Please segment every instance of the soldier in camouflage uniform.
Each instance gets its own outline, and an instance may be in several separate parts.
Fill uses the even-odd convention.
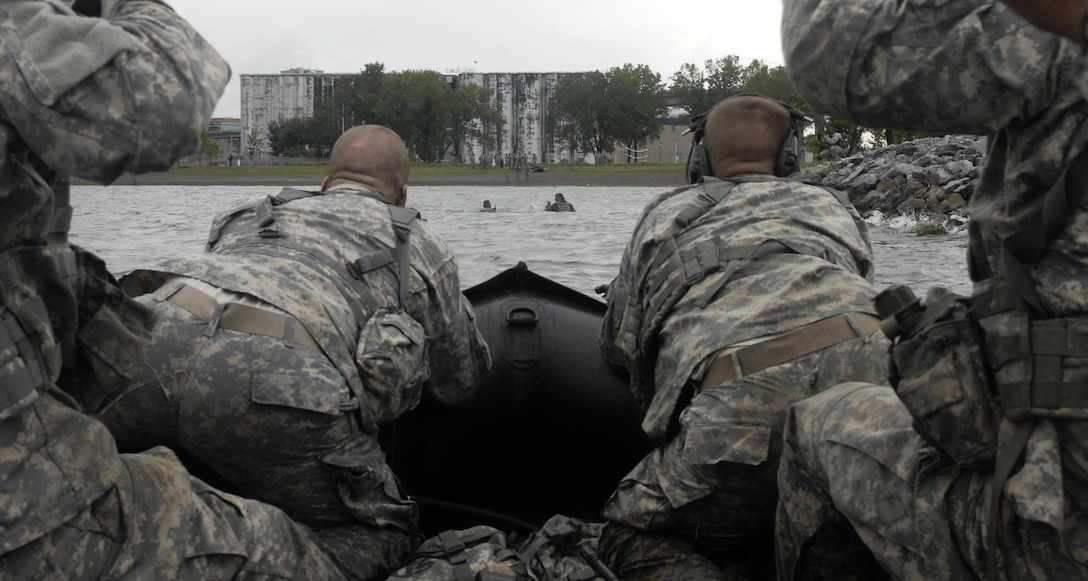
[[[794,171],[776,163],[783,152],[800,153],[787,145],[792,115],[781,103],[758,96],[740,96],[720,102],[707,118],[703,143],[712,171],[699,183],[657,196],[644,210],[607,296],[608,308],[599,339],[605,359],[628,368],[635,397],[646,410],[642,429],[661,444],[624,478],[602,511],[608,522],[601,541],[601,554],[621,579],[729,579],[770,575],[777,470],[783,421],[788,405],[847,379],[885,377],[886,346],[873,315],[872,256],[867,226],[840,192],[782,177]]]
[[[990,466],[969,470],[941,456],[947,440],[921,437],[912,427],[912,415],[892,388],[854,384],[838,387],[798,405],[791,411],[779,481],[782,497],[778,518],[781,579],[868,579],[881,567],[898,579],[1023,579],[1088,579],[1088,425],[1085,410],[1088,316],[1088,216],[1083,197],[1088,131],[1082,0],[1064,2],[1072,11],[1051,11],[1049,2],[1008,1],[1045,25],[1077,41],[1071,42],[1032,27],[1001,3],[990,0],[920,1],[786,0],[783,25],[787,71],[809,103],[817,109],[863,125],[935,132],[989,134],[987,163],[970,202],[972,218],[969,263],[974,286],[971,301],[981,322],[985,362],[1000,393],[1001,414],[992,431],[998,444]],[[990,297],[1011,286],[1030,325],[1012,330],[988,324]],[[1054,212],[1052,192],[1062,191],[1078,203]],[[1011,413],[1019,394],[1030,394],[1028,412]],[[1043,229],[1052,235],[1047,244],[1025,245]],[[1012,345],[1023,355],[1010,359],[993,359]],[[1004,378],[1026,371],[1012,391]]]
[[[5,579],[227,579],[232,578],[343,579],[310,531],[273,507],[216,491],[190,476],[172,452],[161,447],[143,454],[119,455],[106,427],[83,413],[59,384],[82,397],[108,390],[139,367],[151,321],[150,313],[124,298],[100,260],[66,241],[71,213],[63,173],[107,184],[126,172],[165,171],[180,157],[193,151],[231,72],[223,59],[177,14],[161,2],[146,0],[75,2],[71,10],[63,3],[32,0],[0,1],[0,142],[4,145],[0,182],[0,574]]]
[[[333,148],[329,172],[318,193],[285,188],[279,195],[224,212],[215,219],[206,254],[173,260],[128,275],[124,286],[159,315],[146,367],[129,385],[100,401],[88,404],[112,431],[122,450],[163,444],[193,457],[246,496],[273,504],[316,531],[345,574],[362,579],[383,578],[413,544],[418,508],[400,488],[376,440],[378,428],[418,404],[422,388],[437,403],[456,404],[471,396],[476,380],[490,365],[489,350],[475,325],[474,312],[461,292],[455,257],[431,226],[419,218],[395,225],[393,209],[414,219],[418,214],[406,209],[408,155],[400,137],[387,128],[368,124],[345,131]],[[408,316],[383,327],[363,326],[378,310],[397,311],[402,305]],[[395,334],[396,352],[384,353],[370,329]],[[403,266],[395,257],[403,236],[405,255]]]

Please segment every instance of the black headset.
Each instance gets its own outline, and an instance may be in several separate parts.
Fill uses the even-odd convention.
[[[775,168],[775,175],[781,178],[800,171],[801,141],[805,123],[812,121],[803,112],[783,102],[756,94],[748,93],[741,93],[728,98],[731,99],[744,96],[753,96],[775,101],[784,107],[790,113],[790,128],[777,157]],[[706,130],[707,119],[712,109],[691,118],[687,132],[692,133],[692,144],[687,163],[686,173],[688,184],[700,183],[705,175],[713,175],[708,154],[702,143]]]

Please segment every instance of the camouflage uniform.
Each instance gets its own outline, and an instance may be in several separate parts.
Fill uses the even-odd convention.
[[[682,554],[693,545],[702,553],[726,562],[758,545],[770,546],[776,493],[774,484],[785,412],[791,403],[849,378],[884,378],[886,341],[875,330],[872,306],[871,249],[867,226],[844,198],[821,187],[771,176],[747,175],[724,181],[706,177],[704,184],[678,189],[653,199],[643,212],[607,297],[608,307],[599,342],[607,360],[628,366],[635,397],[647,409],[642,428],[661,444],[622,480],[603,511],[609,522],[601,546],[620,578],[662,578],[654,571],[664,561],[690,569],[698,558]],[[799,353],[775,364],[717,383],[703,377],[722,348],[770,337],[783,336],[819,321],[834,321],[842,314],[868,323],[864,332],[850,322],[853,332],[839,342],[807,354]],[[708,193],[719,192],[736,183],[723,199],[697,215],[676,241],[679,251],[697,250],[683,269],[700,262],[706,277],[687,275],[695,283],[656,315],[651,313],[655,272],[672,270],[670,276],[685,277],[669,256],[677,217],[700,207]],[[776,241],[797,250],[757,256],[744,249]],[[673,570],[672,577],[720,575],[708,563],[703,569]],[[717,263],[715,257],[733,249],[750,258]],[[636,347],[634,338],[657,320],[661,327]]]
[[[935,469],[937,452],[911,429],[911,417],[890,388],[850,385],[806,401],[792,410],[780,479],[779,539],[781,578],[858,578],[872,571],[873,559],[856,559],[867,548],[894,578],[968,578],[987,569],[984,536],[994,527],[999,533],[998,576],[1005,579],[1088,577],[1088,511],[1088,426],[1083,419],[1033,418],[1022,462],[1001,489],[1000,523],[988,515],[993,470]],[[1001,4],[981,0],[953,2],[858,2],[842,0],[787,0],[783,24],[787,70],[811,106],[866,126],[991,135],[989,157],[972,199],[972,271],[976,296],[990,287],[985,274],[1005,275],[1001,248],[1003,239],[1030,226],[1049,188],[1088,144],[1088,101],[1077,85],[1084,80],[1086,62],[1080,47],[1031,27]],[[1069,211],[1065,227],[1029,273],[1047,318],[1063,317],[1071,332],[1088,328],[1085,280],[1088,276],[1088,214],[1082,206]],[[1067,356],[1060,364],[1068,379],[1082,378],[1088,358]],[[1013,426],[1006,420],[1000,430],[1002,441]]]
[[[575,210],[574,206],[570,202],[563,200],[565,201],[557,201],[546,204],[545,211],[560,212],[574,212]]]
[[[376,440],[378,424],[389,422],[419,402],[420,392],[386,395],[373,390],[369,379],[359,377],[368,344],[360,329],[374,307],[398,302],[397,262],[354,278],[343,266],[369,253],[395,247],[397,239],[387,203],[381,195],[356,187],[342,186],[276,206],[266,221],[259,205],[247,204],[216,217],[207,253],[195,257],[173,260],[125,277],[126,290],[151,293],[140,298],[159,315],[146,368],[127,386],[92,406],[124,450],[158,444],[186,452],[246,495],[276,505],[320,535],[345,572],[362,579],[382,578],[410,550],[418,519],[418,506],[402,492]],[[431,376],[423,387],[436,401],[451,404],[465,400],[490,363],[489,352],[475,324],[471,306],[461,293],[455,257],[430,225],[418,218],[411,222],[406,311],[423,326]],[[226,308],[219,321],[179,306],[181,289],[197,289],[214,305],[211,295],[228,291],[219,304],[246,301],[276,314],[278,337],[236,330],[227,323]]]
[[[138,455],[119,455],[105,426],[80,412],[70,397],[55,386],[59,380],[75,392],[100,389],[135,370],[150,320],[145,311],[123,300],[102,262],[66,242],[71,211],[63,188],[53,189],[63,171],[106,184],[125,172],[164,171],[178,158],[195,150],[215,103],[230,75],[226,63],[191,27],[161,2],[134,0],[102,3],[103,19],[76,16],[58,2],[8,0],[0,3],[0,141],[5,149],[0,168],[0,466],[0,570],[4,579],[115,579],[340,578],[332,562],[317,545],[311,532],[272,507],[215,491],[189,476],[173,454],[162,448]]]

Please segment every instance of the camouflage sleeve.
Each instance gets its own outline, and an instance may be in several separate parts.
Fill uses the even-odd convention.
[[[816,111],[833,114],[863,125],[951,133],[986,134],[1008,126],[1016,119],[1031,118],[1049,105],[1054,89],[1053,77],[1074,45],[1028,25],[1007,7],[992,0],[785,0],[782,25],[783,49],[788,74],[810,106]]]
[[[607,306],[598,338],[598,342],[601,354],[606,361],[615,366],[623,367],[627,364],[627,359],[619,341],[624,317],[627,312],[627,306],[637,289],[632,288],[633,272],[634,267],[629,259],[630,243],[621,260],[619,273],[609,285],[605,297]]]
[[[163,3],[150,0],[104,0],[102,19],[74,15],[59,3],[30,0],[10,0],[0,4],[0,41],[3,45],[0,68],[0,117],[11,125],[46,164],[58,170],[102,183],[109,183],[124,172],[166,171],[178,158],[198,150],[200,136],[230,75],[228,64],[190,25]]]
[[[618,274],[609,286],[606,295],[607,308],[598,337],[598,344],[604,359],[614,366],[626,366],[629,373],[635,373],[638,364],[634,351],[634,338],[624,334],[637,333],[641,330],[629,328],[633,322],[633,310],[639,310],[644,302],[642,282],[646,276],[647,262],[655,246],[655,241],[651,233],[657,215],[656,208],[667,199],[671,193],[657,196],[645,206],[635,227],[621,259]],[[628,318],[626,327],[623,321]]]
[[[442,404],[453,405],[465,401],[473,395],[476,382],[491,366],[491,356],[488,347],[476,325],[474,309],[459,289],[459,279],[455,260],[451,254],[432,279],[428,281],[427,314],[421,321],[429,339],[429,355],[430,378],[424,386],[429,395]]]

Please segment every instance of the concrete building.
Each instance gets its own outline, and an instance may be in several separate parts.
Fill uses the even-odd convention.
[[[455,90],[468,85],[482,86],[492,91],[505,121],[503,125],[478,127],[492,141],[467,137],[450,150],[447,157],[467,163],[485,158],[492,160],[504,159],[508,156],[522,156],[531,165],[578,161],[595,162],[592,153],[570,151],[568,146],[555,138],[555,128],[549,119],[550,100],[555,87],[565,75],[579,73],[481,73],[459,70],[446,72],[443,77]],[[311,69],[295,68],[276,74],[241,75],[241,140],[239,151],[247,157],[269,154],[268,126],[275,121],[311,117],[324,101],[332,97],[337,80],[352,75],[348,73],[333,74]],[[608,160],[623,163],[630,161],[656,163],[686,162],[688,150],[679,134],[685,127],[674,127],[666,116],[661,138],[645,145],[645,149],[628,155],[622,146]]]
[[[213,118],[210,122],[207,130],[209,137],[219,142],[219,152],[221,155],[239,157],[241,150],[241,118]]]
[[[493,136],[494,144],[486,147],[481,140],[469,139],[457,145],[449,154],[451,158],[468,161],[471,155],[485,156],[525,155],[528,160],[540,163],[552,163],[571,157],[562,145],[555,143],[554,133],[547,123],[547,113],[551,91],[564,73],[490,73],[456,72],[444,74],[445,81],[456,89],[469,84],[484,86],[494,92],[506,123],[502,126],[481,128]],[[350,74],[346,73],[334,74],[312,69],[294,68],[275,74],[240,74],[241,104],[241,136],[240,151],[247,156],[268,154],[268,128],[271,122],[311,117],[323,101],[332,97],[337,80]]]
[[[327,74],[319,70],[299,68],[284,70],[279,74],[260,74],[240,75],[241,108],[241,138],[240,151],[247,156],[268,154],[268,127],[272,122],[298,118],[310,118],[321,104],[332,97],[337,80],[346,74]]]
[[[492,90],[506,124],[500,127],[482,127],[483,132],[491,136],[495,143],[487,144],[481,140],[468,138],[461,145],[460,158],[467,161],[470,155],[503,157],[507,154],[514,156],[523,155],[532,163],[554,163],[570,158],[570,153],[564,145],[556,142],[554,129],[548,118],[551,95],[556,85],[563,76],[570,73],[461,73],[456,75],[455,88],[466,85],[478,85]]]

